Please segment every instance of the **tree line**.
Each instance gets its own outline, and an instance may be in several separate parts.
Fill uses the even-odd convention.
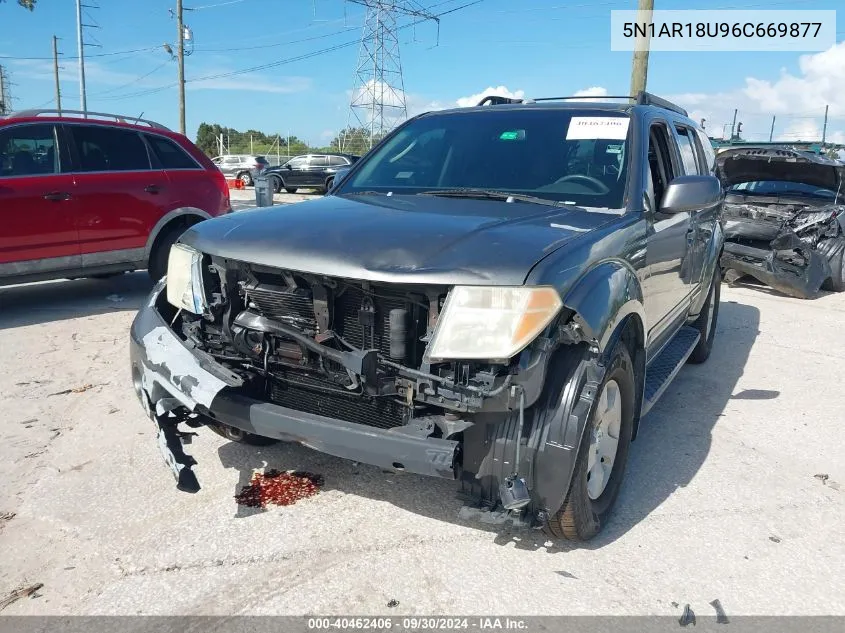
[[[196,137],[196,145],[211,158],[221,154],[221,139],[222,141],[222,153],[233,154],[251,154],[270,156],[291,156],[310,153],[331,153],[342,152],[361,155],[369,149],[369,131],[362,128],[349,127],[342,130],[325,146],[312,146],[295,135],[279,134],[269,134],[261,131],[250,129],[242,131],[215,123],[202,123],[199,126]]]

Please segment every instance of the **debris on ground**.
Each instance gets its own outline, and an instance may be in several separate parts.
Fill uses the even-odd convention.
[[[13,512],[0,512],[0,530],[3,530],[4,524],[12,520],[17,514]]]
[[[26,587],[20,588],[12,592],[5,598],[0,601],[0,611],[1,611],[11,604],[24,597],[32,596],[40,589],[44,586],[43,583],[37,583]]]
[[[680,604],[675,601],[672,601],[671,604],[674,608],[677,608],[679,605]]]
[[[814,478],[819,479],[825,486],[829,478],[829,475],[825,473],[821,474],[816,474],[815,473]]]
[[[691,624],[696,625],[696,618],[694,613],[689,604],[686,604],[683,613],[679,619],[680,626],[685,627]]]
[[[72,388],[49,394],[47,395],[50,396],[65,395],[73,393],[82,393],[94,388],[94,387],[107,385],[109,383],[92,384],[88,383],[78,387]]]
[[[393,608],[399,605],[399,601],[395,600],[396,599],[392,599],[387,603],[387,607],[389,608]]]
[[[560,570],[562,571],[557,571],[556,573],[566,578],[574,579],[578,578],[569,572],[564,570]]]
[[[302,499],[315,495],[324,484],[324,478],[320,475],[303,471],[290,471],[284,472],[273,469],[269,469],[263,473],[258,471],[254,472],[249,485],[245,486],[235,497],[238,504],[249,507],[264,508],[269,504],[284,506],[291,505]]]
[[[723,608],[719,599],[716,599],[712,601],[711,600],[710,605],[713,606],[716,611],[717,615],[717,624],[728,624],[729,620]]]
[[[125,300],[126,299],[122,296],[117,294],[112,294],[108,296],[105,298],[109,301],[114,302],[121,302]]]
[[[771,541],[775,543],[780,543],[781,541],[782,540],[778,537],[774,536],[770,536],[769,539]]]

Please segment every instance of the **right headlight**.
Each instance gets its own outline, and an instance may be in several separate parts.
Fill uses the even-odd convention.
[[[202,254],[194,249],[181,243],[176,243],[171,246],[169,254],[166,284],[167,301],[176,307],[185,310],[201,316],[206,305],[206,300],[202,277]]]
[[[512,357],[524,349],[552,322],[563,306],[558,292],[553,287],[510,287],[456,286],[448,294],[426,355],[429,362],[452,360],[504,360]]]

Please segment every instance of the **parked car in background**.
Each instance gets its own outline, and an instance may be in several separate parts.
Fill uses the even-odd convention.
[[[384,468],[457,480],[480,503],[519,513],[558,537],[586,541],[606,525],[623,483],[629,447],[645,414],[656,403],[686,362],[706,362],[716,335],[719,309],[722,187],[715,175],[715,155],[703,129],[679,107],[644,92],[634,102],[541,101],[431,112],[408,120],[354,165],[328,196],[279,211],[272,207],[215,219],[190,228],[173,248],[167,275],[144,301],[131,328],[130,357],[133,384],[142,406],[157,426],[158,444],[182,491],[198,490],[194,458],[185,454],[178,425],[206,426],[231,440],[251,444],[291,440],[332,455]],[[680,416],[689,415],[690,403],[678,399]],[[668,436],[659,450],[671,450]]]
[[[146,268],[155,281],[165,274],[170,247],[185,229],[205,219],[231,212],[229,192],[224,176],[189,139],[154,122],[120,116],[64,111],[61,116],[51,111],[33,110],[0,117],[0,285],[49,279],[102,276]]]
[[[813,298],[821,289],[842,292],[845,288],[845,163],[790,147],[744,146],[722,150],[717,157],[720,176],[727,190],[724,212],[726,245],[720,262],[727,282],[731,282],[748,275],[783,293],[800,298]]]
[[[258,172],[268,168],[270,164],[266,157],[258,155],[224,155],[213,158],[212,161],[220,170],[226,178],[235,178],[241,181],[244,186],[251,186]]]
[[[289,193],[295,193],[298,188],[317,189],[325,194],[331,188],[339,170],[346,170],[361,157],[355,155],[339,154],[311,154],[295,156],[281,166],[270,168],[267,172],[275,193],[280,193],[283,189]]]

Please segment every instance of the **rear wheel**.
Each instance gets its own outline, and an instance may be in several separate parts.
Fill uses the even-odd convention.
[[[323,193],[326,194],[330,191],[332,187],[334,182],[334,178],[330,178],[326,181],[326,185],[324,189],[323,188]]]
[[[243,172],[238,175],[238,181],[239,179],[244,186],[250,186],[253,184],[253,180],[249,172]]]
[[[241,430],[221,423],[214,422],[207,425],[214,432],[224,438],[233,442],[242,443],[255,446],[267,446],[275,444],[279,442],[278,440],[250,433]]]
[[[692,326],[699,332],[700,336],[698,343],[689,357],[688,362],[698,364],[705,362],[710,354],[715,336],[720,302],[720,290],[722,279],[721,271],[717,268],[712,278],[705,304],[700,314]]]
[[[272,189],[274,193],[280,193],[283,188],[282,180],[279,177],[273,176],[271,178],[271,183]]]
[[[627,346],[619,342],[614,350],[594,404],[590,419],[582,437],[568,493],[562,507],[546,524],[546,530],[554,537],[577,541],[586,541],[595,536],[606,522],[617,499],[624,475],[633,428],[635,397],[634,367]]]
[[[153,246],[148,263],[148,273],[154,282],[158,281],[166,274],[170,248],[187,229],[187,227],[183,225],[166,228],[156,239]]]
[[[285,187],[285,191],[290,194],[293,194],[297,192],[297,188],[287,187]]]

